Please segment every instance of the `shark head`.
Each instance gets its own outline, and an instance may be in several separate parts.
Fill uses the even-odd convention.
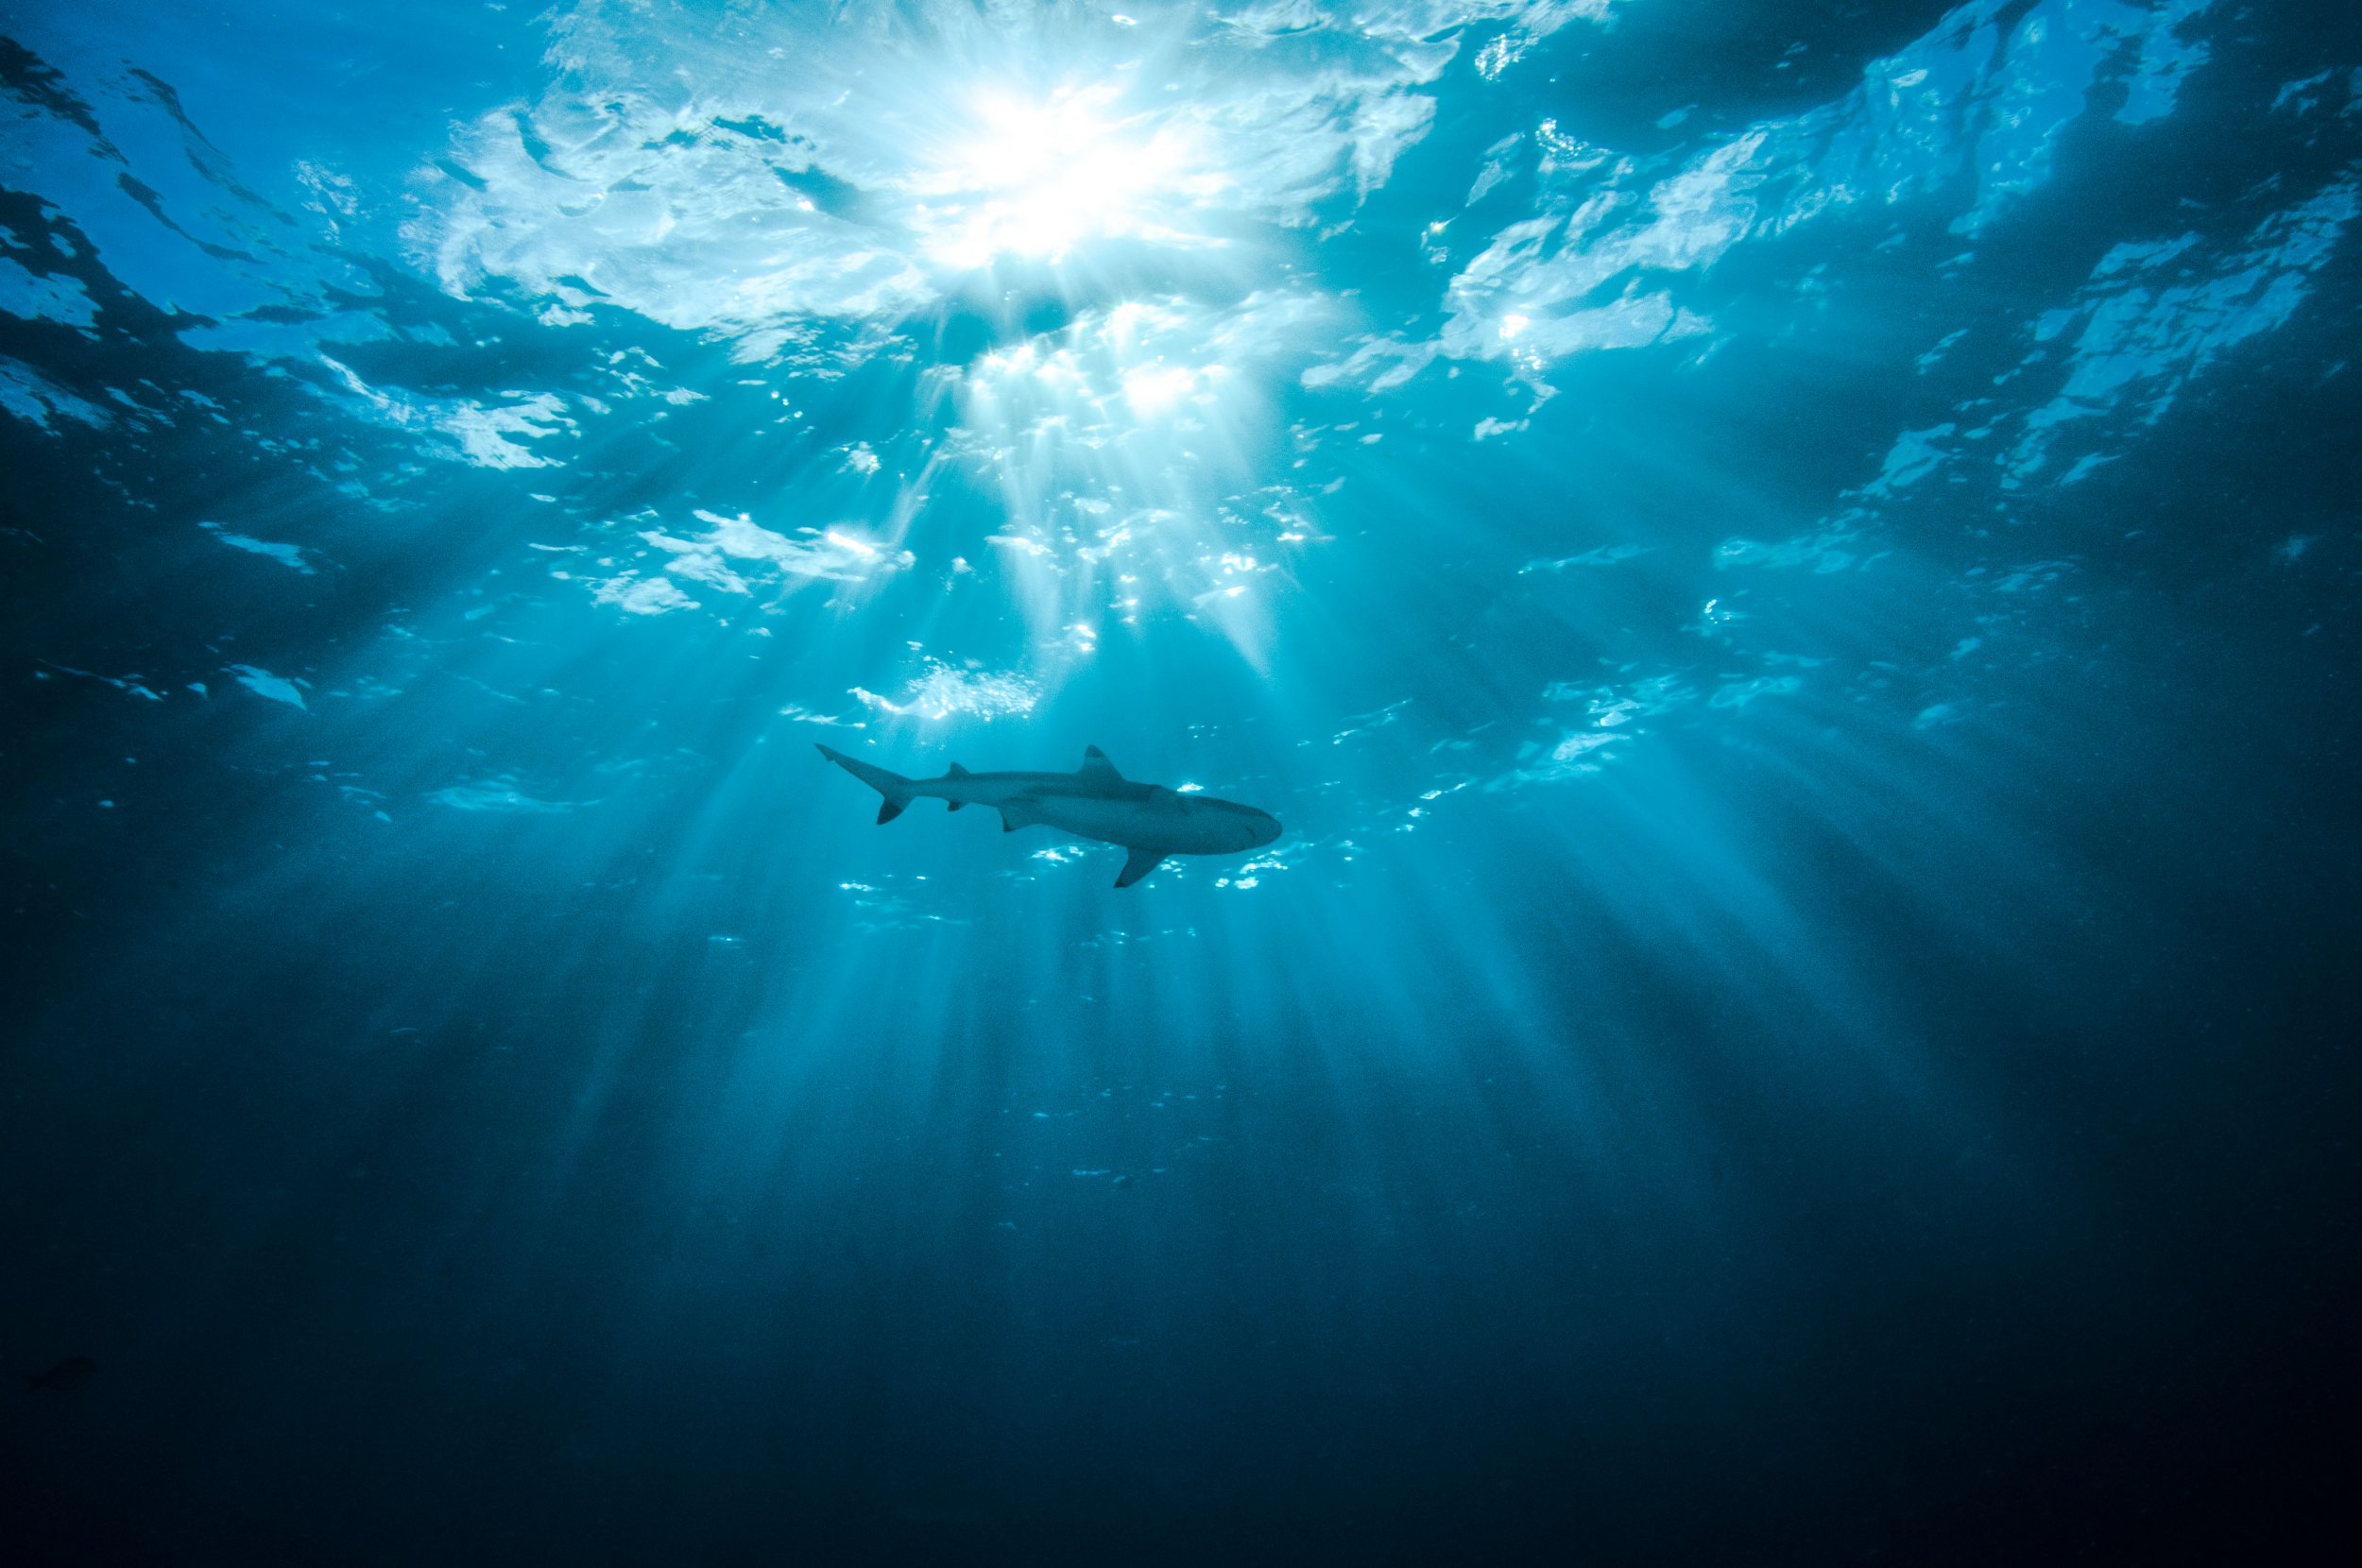
[[[1209,810],[1216,818],[1214,831],[1222,839],[1224,852],[1242,852],[1271,844],[1282,833],[1282,826],[1275,818],[1261,810],[1228,801],[1206,799],[1197,803],[1201,810]]]

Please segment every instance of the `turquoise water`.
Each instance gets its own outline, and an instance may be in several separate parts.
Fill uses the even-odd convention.
[[[0,684],[9,980],[0,994],[0,1349],[26,1374],[91,1356],[0,1414],[1,1528],[35,1561],[1718,1561],[2272,1560],[2335,1503],[2354,1454],[2357,403],[2362,19],[2347,5],[1424,0],[1206,6],[436,5],[380,10],[0,1]],[[892,824],[815,742],[903,775],[1074,769],[1096,744],[1127,777],[1270,811],[1283,837],[1112,887],[1124,850],[923,800]]]

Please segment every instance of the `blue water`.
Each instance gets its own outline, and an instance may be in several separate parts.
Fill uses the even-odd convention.
[[[88,1355],[95,1378],[0,1399],[0,1557],[18,1563],[2271,1561],[2341,1513],[2357,1450],[2357,573],[2362,571],[2362,11],[2206,0],[1370,0],[1369,4],[317,6],[0,0],[0,749],[8,977],[0,996],[0,1358],[28,1376]],[[1287,825],[1275,844],[1111,886],[1124,851],[923,801],[891,826],[815,741],[903,774],[1073,768],[1095,743],[1130,777],[1255,805]]]

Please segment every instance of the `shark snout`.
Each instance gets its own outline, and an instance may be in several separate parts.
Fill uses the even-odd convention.
[[[1284,830],[1281,823],[1275,817],[1260,811],[1253,813],[1249,823],[1250,847],[1260,847],[1275,841]]]

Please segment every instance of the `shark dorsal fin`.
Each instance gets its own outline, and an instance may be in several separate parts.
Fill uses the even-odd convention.
[[[950,777],[963,777],[967,775],[970,771],[954,761],[949,764],[946,776]]]
[[[1086,755],[1078,773],[1085,779],[1110,783],[1122,782],[1121,776],[1104,752],[1095,745],[1087,748]]]

